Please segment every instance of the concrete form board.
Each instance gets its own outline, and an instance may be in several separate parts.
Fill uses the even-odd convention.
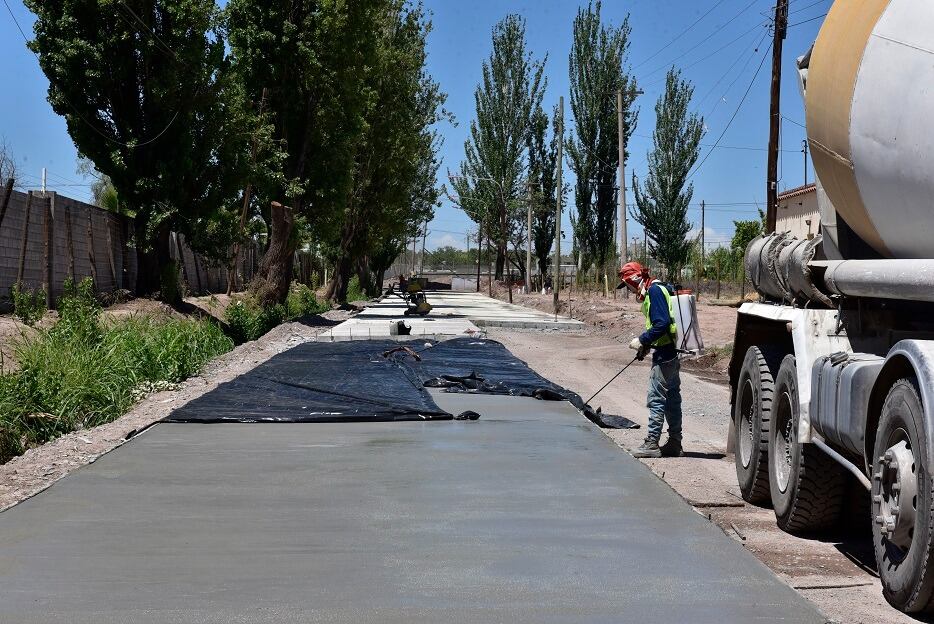
[[[821,622],[825,619],[746,551],[694,511],[643,466],[627,456],[567,404],[508,397],[435,395],[440,407],[455,412],[468,407],[484,415],[476,422],[231,425],[159,425],[36,497],[0,514],[0,622],[36,623],[377,622]]]

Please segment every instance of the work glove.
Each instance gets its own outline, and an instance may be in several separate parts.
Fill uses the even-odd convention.
[[[648,347],[642,343],[640,339],[637,337],[632,340],[629,347],[637,352],[636,358],[640,361],[643,360],[648,350]]]

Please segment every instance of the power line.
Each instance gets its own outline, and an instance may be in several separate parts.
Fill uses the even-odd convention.
[[[744,74],[751,61],[754,59],[755,55],[759,50],[768,35],[768,31],[766,31],[757,43],[752,52],[747,58],[746,61],[740,71],[730,83],[705,116],[705,119],[710,117],[717,109],[721,102],[725,101],[726,95],[731,92],[734,86],[737,82]]]
[[[76,106],[62,94],[59,92],[58,94],[72,109],[77,117],[94,132],[106,140],[114,144],[130,149],[134,149],[148,145],[156,141],[168,131],[180,114],[181,110],[180,107],[164,128],[157,134],[148,140],[133,144],[123,143],[107,135],[84,117]],[[27,49],[29,49],[41,64],[41,60],[38,54],[29,47],[29,39],[20,25],[7,0],[2,0],[17,29],[27,45]]]
[[[687,181],[692,178],[708,159],[711,154],[716,150],[719,143],[731,126],[747,98],[750,91],[758,76],[772,46],[770,44],[763,56],[757,69],[737,107],[720,136],[702,160],[688,176]]]
[[[789,28],[797,26],[821,19],[827,16],[827,13],[824,14],[788,25]]]
[[[633,67],[634,70],[640,67],[678,41],[686,34],[692,30],[696,26],[706,17],[723,3],[726,0],[719,0],[715,4],[690,25],[658,50],[640,63]]]
[[[789,12],[789,15],[797,13],[811,8],[820,4],[824,4],[827,0],[817,0],[817,1],[800,8],[794,10]]]
[[[759,0],[753,0],[740,11],[713,32],[677,57],[673,59],[668,63],[655,69],[641,77],[644,78],[672,66],[675,62],[683,58],[711,39],[742,15]],[[760,26],[764,25],[764,23],[757,23],[754,27],[748,30],[713,53],[681,69],[690,68],[736,42],[746,36]],[[648,84],[655,84],[654,82]]]

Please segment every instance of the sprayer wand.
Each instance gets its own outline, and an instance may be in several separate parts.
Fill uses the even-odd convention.
[[[624,372],[634,363],[639,359],[638,353],[634,358],[615,375],[585,402],[588,404],[607,387]]]

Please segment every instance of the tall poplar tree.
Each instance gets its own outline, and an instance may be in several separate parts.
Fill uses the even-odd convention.
[[[236,105],[222,95],[225,43],[218,25],[218,10],[213,0],[122,0],[118,2],[53,2],[25,0],[26,6],[35,13],[34,38],[28,45],[38,55],[40,67],[49,80],[48,99],[54,111],[65,118],[69,134],[81,155],[90,159],[97,170],[110,178],[126,210],[134,214],[139,262],[136,290],[141,294],[162,290],[163,299],[177,299],[177,268],[169,257],[169,231],[192,229],[199,218],[208,216],[233,195],[237,180],[236,153],[245,151],[238,125],[240,118]]]
[[[579,10],[573,26],[573,41],[570,57],[570,106],[575,121],[574,134],[567,146],[569,163],[576,176],[575,191],[576,217],[573,222],[577,250],[588,261],[603,267],[612,254],[617,210],[617,170],[619,163],[619,137],[616,93],[620,90],[623,95],[624,133],[627,140],[635,128],[637,113],[633,108],[636,91],[636,80],[627,72],[626,63],[631,29],[627,17],[619,27],[605,26],[601,21],[601,1]]]
[[[556,190],[557,142],[557,106],[551,121],[546,112],[539,107],[533,117],[528,143],[528,176],[532,186],[532,231],[533,255],[537,262],[539,274],[546,275],[551,262],[551,252],[555,237],[556,209],[557,194]],[[551,124],[551,137],[548,139],[548,128]]]
[[[465,143],[465,159],[460,166],[460,176],[451,181],[460,205],[480,226],[481,232],[496,243],[496,278],[503,279],[512,219],[520,198],[525,196],[525,152],[533,114],[540,107],[547,82],[543,75],[546,60],[536,62],[526,48],[525,19],[513,14],[506,17],[494,27],[492,35],[493,48],[490,57],[482,65],[482,80],[475,90],[476,119],[471,122],[470,137]]]
[[[633,173],[633,184],[636,206],[631,213],[633,218],[644,227],[648,237],[650,254],[666,266],[669,279],[676,279],[682,267],[687,263],[693,242],[687,238],[692,227],[687,218],[687,210],[693,196],[693,185],[688,182],[688,177],[699,155],[699,144],[703,134],[703,118],[689,111],[693,92],[692,84],[680,78],[680,71],[671,68],[667,74],[665,91],[656,104],[656,127],[653,133],[654,148],[648,155],[648,172],[643,186]]]

